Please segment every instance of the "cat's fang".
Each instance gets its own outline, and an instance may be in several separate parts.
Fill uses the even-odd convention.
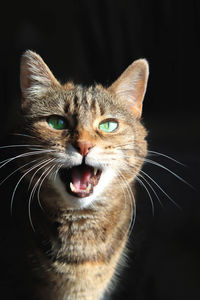
[[[94,175],[95,177],[98,171],[98,169],[96,168],[94,168]]]
[[[70,188],[72,192],[76,192],[76,190],[72,182],[70,182]]]
[[[90,191],[92,187],[92,185],[93,184],[89,183],[85,191],[87,192],[91,192]]]

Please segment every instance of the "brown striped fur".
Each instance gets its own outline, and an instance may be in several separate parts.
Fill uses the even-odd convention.
[[[25,277],[29,278],[30,299],[47,300],[99,300],[107,289],[111,287],[117,271],[122,262],[134,208],[134,181],[140,170],[147,152],[146,138],[146,131],[140,121],[143,97],[145,93],[148,75],[148,63],[144,60],[139,60],[133,63],[119,78],[111,87],[107,88],[97,85],[87,88],[69,82],[62,86],[56,79],[38,54],[28,51],[22,56],[21,71],[22,107],[21,133],[32,136],[33,138],[24,137],[23,143],[35,144],[54,152],[39,155],[44,159],[55,158],[55,161],[48,165],[53,167],[53,172],[60,163],[70,164],[71,155],[68,151],[68,146],[77,149],[77,143],[81,141],[90,142],[92,146],[91,154],[87,155],[95,165],[95,159],[102,163],[108,175],[102,175],[101,191],[96,192],[91,200],[83,199],[69,201],[69,195],[64,193],[59,180],[53,181],[49,174],[44,181],[40,193],[40,201],[44,211],[37,205],[36,194],[31,207],[31,218],[35,233],[31,230],[26,233],[26,241],[25,254],[27,258],[28,271]],[[46,119],[51,115],[58,115],[64,117],[68,125],[67,130],[56,130],[49,127]],[[99,128],[99,123],[108,118],[116,118],[120,125],[115,132],[111,133],[102,132]],[[41,168],[34,177],[32,181],[32,188],[40,177],[45,168]],[[28,162],[31,158],[25,157],[20,160],[20,164]],[[35,169],[25,176],[28,183]],[[43,247],[45,240],[49,246]]]

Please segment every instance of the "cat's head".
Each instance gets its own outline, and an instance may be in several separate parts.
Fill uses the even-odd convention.
[[[82,208],[87,207],[97,201],[101,201],[105,195],[115,189],[122,189],[133,180],[139,171],[146,153],[146,132],[140,121],[143,100],[146,88],[148,76],[148,63],[143,59],[138,60],[131,64],[119,78],[108,88],[103,88],[100,84],[87,88],[70,82],[62,85],[58,82],[40,56],[31,51],[26,51],[22,57],[21,66],[22,116],[23,121],[21,129],[25,139],[27,138],[32,146],[31,151],[36,154],[26,154],[29,161],[33,161],[26,176],[38,189],[47,182],[60,195],[60,199],[66,204],[66,208]]]

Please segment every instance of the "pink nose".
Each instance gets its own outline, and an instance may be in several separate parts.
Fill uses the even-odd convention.
[[[93,146],[92,142],[88,141],[78,141],[76,145],[76,147],[79,152],[82,156],[86,156],[91,148],[93,148],[94,144]]]

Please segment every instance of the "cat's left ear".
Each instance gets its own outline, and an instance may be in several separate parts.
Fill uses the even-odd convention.
[[[139,119],[142,113],[142,106],[148,80],[149,70],[148,62],[144,59],[139,59],[132,63],[122,74],[108,89],[111,93],[114,93],[116,97],[127,103],[128,106],[136,117]]]
[[[22,56],[21,62],[20,73],[20,81],[22,96],[22,101],[25,101],[27,99],[34,99],[34,98],[42,95],[48,88],[58,86],[60,85],[48,67],[37,53],[33,52],[34,51],[27,50]]]

